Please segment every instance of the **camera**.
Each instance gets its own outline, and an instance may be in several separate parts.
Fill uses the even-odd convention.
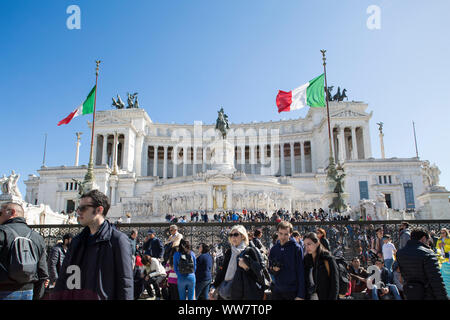
[[[280,261],[276,260],[273,260],[271,263],[271,267],[273,268],[278,267],[276,268],[282,269],[283,265]]]

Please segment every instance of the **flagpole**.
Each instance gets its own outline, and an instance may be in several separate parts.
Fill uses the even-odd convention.
[[[412,121],[413,125],[414,137],[415,143],[416,157],[419,158],[417,144],[416,134],[415,125],[414,121]]]
[[[324,71],[325,85],[324,89],[325,93],[327,112],[328,131],[329,141],[329,146],[330,162],[330,166],[333,161],[334,164],[334,161],[332,153],[332,147],[331,132],[330,119],[329,110],[328,97],[327,88],[328,88],[327,84],[326,65],[326,58],[325,56],[326,50],[320,50],[323,56],[323,63]]]
[[[99,71],[99,65],[101,62],[100,60],[96,60],[96,79],[94,99],[94,103],[93,118],[91,136],[90,155],[89,159],[88,170],[85,176],[84,183],[85,184],[91,184],[92,187],[95,177],[94,178],[93,162],[93,152],[94,134],[95,124],[96,102],[96,96],[98,89],[97,87]]]
[[[45,166],[46,150],[47,138],[47,133],[45,133],[45,136],[44,149],[43,161],[42,166]]]

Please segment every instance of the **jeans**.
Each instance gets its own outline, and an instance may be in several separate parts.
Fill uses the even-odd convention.
[[[188,300],[194,300],[195,284],[196,283],[195,274],[191,274],[178,276],[177,283],[179,295],[180,300],[186,300],[186,296],[187,297]],[[186,295],[186,291],[187,291],[187,295]]]
[[[208,300],[208,296],[210,288],[211,280],[204,280],[202,281],[196,281],[195,289],[196,297],[197,300]]]
[[[389,289],[389,293],[387,294],[393,294],[395,300],[402,300],[402,299],[398,290],[397,286],[396,286],[392,284],[388,284],[385,286]],[[379,300],[377,289],[377,285],[373,285],[372,292],[372,299],[375,300]]]
[[[0,291],[0,300],[32,300],[33,298],[33,290],[28,290],[24,291]]]
[[[392,268],[392,267],[394,260],[392,259],[385,259],[384,262],[386,268],[391,272],[393,271]]]

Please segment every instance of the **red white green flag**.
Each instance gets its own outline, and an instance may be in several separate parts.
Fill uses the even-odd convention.
[[[280,89],[276,98],[276,102],[278,109],[278,113],[283,112],[290,111],[302,108],[306,106],[315,107],[325,107],[324,80],[324,74],[323,74],[311,80],[307,83],[295,89],[287,92],[281,90]]]
[[[93,113],[94,108],[95,94],[96,90],[96,86],[94,86],[88,95],[85,101],[72,112],[65,118],[58,122],[58,126],[62,125],[63,124],[67,124],[74,118],[80,115],[91,114]]]

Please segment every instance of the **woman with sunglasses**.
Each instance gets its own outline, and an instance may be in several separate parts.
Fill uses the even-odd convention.
[[[237,225],[232,227],[229,233],[229,242],[231,246],[224,254],[224,260],[222,268],[217,273],[214,282],[211,287],[210,294],[210,300],[220,299],[227,300],[262,300],[264,295],[264,261],[258,249],[249,243],[248,235],[246,229],[241,225]]]
[[[440,250],[441,256],[443,256],[447,262],[449,261],[450,243],[449,231],[445,228],[443,228],[440,232],[440,236],[436,244],[436,249]]]
[[[338,298],[339,287],[338,268],[335,260],[328,250],[325,249],[316,233],[311,232],[304,236],[304,243],[307,254],[304,259],[304,263],[306,283],[307,293],[306,298],[309,300],[337,300]]]

